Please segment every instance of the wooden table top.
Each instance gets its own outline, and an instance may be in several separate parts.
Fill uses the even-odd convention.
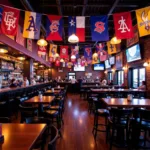
[[[41,98],[38,96],[34,96],[34,97],[29,99],[23,102],[26,103],[35,103],[44,104],[48,104],[52,102],[54,100],[55,96],[42,96]]]
[[[147,90],[133,89],[91,89],[92,92],[99,92],[97,93],[106,92],[147,92]]]
[[[55,87],[54,90],[64,90],[64,87]]]
[[[54,93],[52,90],[48,90],[44,93],[50,94],[54,94],[52,93],[57,94],[61,92],[61,90],[60,89],[56,90],[58,89],[54,90]]]
[[[0,144],[0,149],[3,150],[30,150],[32,149],[34,144],[36,141],[40,136],[42,134],[46,127],[46,124],[18,124],[11,123],[7,124],[2,124],[2,133],[4,136],[4,143],[2,144]]]
[[[127,98],[102,98],[102,99],[107,106],[114,107],[150,107],[150,99],[133,99],[132,101],[128,101]]]

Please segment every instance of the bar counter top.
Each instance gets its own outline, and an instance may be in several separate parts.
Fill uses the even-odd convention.
[[[52,82],[45,82],[41,83],[38,83],[34,85],[25,86],[17,87],[10,87],[12,88],[9,87],[0,89],[0,94],[3,93],[13,91],[19,90],[27,88],[39,86],[40,85],[49,84]]]

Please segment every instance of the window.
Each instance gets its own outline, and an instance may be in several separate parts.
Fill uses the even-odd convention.
[[[124,71],[118,71],[117,74],[117,81],[118,85],[120,85],[124,83]]]
[[[135,88],[139,87],[142,83],[142,81],[145,81],[145,68],[140,68],[136,69],[133,69],[132,78],[132,86]]]
[[[112,76],[112,72],[108,72],[108,79],[109,81],[113,80]]]

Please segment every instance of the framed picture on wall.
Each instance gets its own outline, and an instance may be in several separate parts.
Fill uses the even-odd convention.
[[[63,72],[63,68],[58,68],[58,72]]]
[[[116,57],[116,69],[122,68],[123,66],[123,53],[121,52],[117,54]]]

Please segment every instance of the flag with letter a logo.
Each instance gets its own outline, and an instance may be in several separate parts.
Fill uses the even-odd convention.
[[[60,57],[63,58],[68,58],[68,46],[60,46]]]
[[[117,52],[116,45],[111,44],[109,40],[107,43],[108,54],[110,54],[108,55],[115,54]]]
[[[80,16],[72,17],[74,16],[69,16],[68,21],[69,25],[68,32],[68,36],[71,36],[72,34],[76,34],[79,39],[79,42],[84,42],[85,40],[85,17],[84,16]]]
[[[9,7],[4,7],[2,17],[1,26],[1,30],[3,34],[14,36],[17,34],[18,24],[18,23],[20,12],[18,9],[8,8]]]
[[[26,10],[25,15],[24,28],[23,33],[23,37],[33,39],[39,39],[40,34],[41,18],[41,14],[27,11]]]
[[[62,41],[62,35],[63,25],[63,21],[62,16],[52,15],[48,15],[47,17],[46,32],[46,40],[61,41]]]
[[[132,38],[134,36],[133,31],[133,29],[131,17],[131,13],[129,12],[122,12],[124,13],[119,13],[113,14],[113,18],[114,22],[115,30],[116,37],[119,39],[125,39]]]
[[[140,9],[136,10],[136,14],[138,27],[140,37],[145,36],[150,34],[150,6],[148,7],[147,7]]]
[[[107,41],[109,40],[108,27],[108,17],[106,16],[92,16],[90,17],[91,25],[92,41]]]

